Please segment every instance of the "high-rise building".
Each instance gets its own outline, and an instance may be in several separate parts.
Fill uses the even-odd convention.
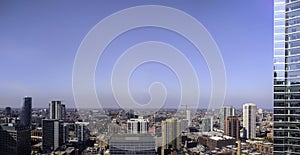
[[[69,137],[70,129],[73,124],[71,123],[63,123],[63,143],[67,143],[69,139]]]
[[[16,124],[10,124],[1,124],[0,127],[0,154],[7,155],[20,155],[22,154],[27,155],[31,154],[31,132],[30,128],[20,126]]]
[[[186,112],[186,118],[188,121],[188,125],[189,127],[193,124],[192,123],[191,111],[187,109]]]
[[[54,150],[56,149],[63,144],[64,139],[63,132],[63,125],[64,125],[62,121],[61,120],[51,119],[45,119],[43,120],[42,121],[42,140],[42,145],[44,150]]]
[[[246,138],[251,139],[251,138],[255,138],[256,136],[256,111],[257,107],[256,109],[256,104],[251,103],[247,103],[243,105],[243,127],[245,127],[246,131]]]
[[[224,127],[226,118],[229,116],[234,116],[235,114],[235,108],[231,106],[225,106],[221,108],[220,113],[220,129],[222,130],[226,129]]]
[[[84,141],[88,140],[90,135],[88,127],[89,122],[75,122],[75,134],[78,139],[78,141]]]
[[[207,117],[202,118],[202,132],[208,132],[213,131],[213,117],[209,116],[205,116]]]
[[[31,128],[31,118],[32,102],[32,98],[30,97],[24,97],[23,101],[21,105],[20,121],[20,124],[21,126]]]
[[[225,125],[225,135],[233,137],[237,140],[241,139],[240,138],[240,121],[237,116],[229,116],[226,118]]]
[[[65,104],[61,104],[61,119],[64,120],[66,115],[66,108]]]
[[[274,140],[274,155],[293,154],[300,154],[300,90],[300,26],[300,0],[274,0],[274,71]]]
[[[110,155],[117,155],[121,154],[132,155],[140,154],[143,155],[155,155],[155,142],[154,137],[149,134],[120,134],[116,135],[113,135],[110,137],[109,144]]]
[[[146,119],[141,118],[135,119],[133,118],[127,121],[127,133],[131,134],[144,133],[148,133],[148,129],[149,121]]]
[[[56,119],[60,120],[64,119],[66,110],[65,109],[65,105],[61,103],[63,102],[59,100],[54,100],[50,102],[49,105],[49,119]]]
[[[165,149],[170,149],[170,148],[179,150],[181,146],[181,133],[183,129],[182,130],[183,123],[186,124],[186,121],[182,121],[175,118],[171,118],[164,121],[163,120],[161,124],[162,128],[162,154],[164,154]]]

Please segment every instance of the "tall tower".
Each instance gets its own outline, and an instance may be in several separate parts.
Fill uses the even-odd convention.
[[[243,105],[243,127],[245,127],[246,131],[246,138],[251,139],[251,138],[255,138],[256,136],[256,104],[250,103],[248,103]]]
[[[31,118],[32,102],[32,98],[30,97],[25,97],[24,96],[23,101],[21,105],[20,123],[21,126],[31,128]]]
[[[191,111],[188,109],[186,109],[186,118],[188,121],[188,126],[190,127],[192,124]]]
[[[169,149],[170,144],[173,149],[178,149],[180,148],[181,140],[180,134],[182,130],[181,128],[182,124],[180,123],[183,123],[175,118],[171,118],[161,122],[163,123],[161,124],[162,128],[162,155],[164,155],[164,154],[165,149]]]
[[[240,126],[240,122],[237,116],[228,116],[225,121],[225,135],[227,135],[233,137],[237,140],[241,139],[240,138],[240,129],[239,131]]]
[[[300,101],[300,70],[300,10],[300,0],[274,0],[274,71],[274,140],[274,155],[279,154],[299,154],[300,150]]]
[[[220,115],[220,129],[222,130],[226,129],[224,127],[226,118],[229,116],[234,116],[235,114],[235,108],[231,106],[225,106],[221,108]]]
[[[54,100],[50,102],[49,105],[49,118],[52,119],[56,119],[60,120],[64,119],[65,115],[65,105],[61,103],[63,102],[59,100]]]
[[[205,132],[209,132],[213,131],[213,117],[209,116],[205,116],[207,117],[202,118],[202,131]]]
[[[46,120],[42,120],[42,128],[43,128],[42,132],[43,138],[42,136],[43,143],[42,141],[43,149],[54,150],[56,149],[63,144],[63,123],[61,120],[49,119],[44,119]]]

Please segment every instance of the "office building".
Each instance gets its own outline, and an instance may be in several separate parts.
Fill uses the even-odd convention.
[[[213,131],[213,117],[208,116],[202,119],[202,132],[208,132]]]
[[[69,135],[71,130],[70,130],[72,125],[74,124],[72,123],[63,123],[63,143],[67,143],[69,139]]]
[[[31,132],[30,128],[21,126],[14,124],[8,123],[10,124],[1,124],[0,127],[0,154],[7,155],[23,155],[21,154],[27,155],[31,154]]]
[[[63,102],[59,100],[54,100],[50,102],[49,105],[49,119],[56,119],[60,120],[64,119],[66,110],[65,109],[65,105],[61,103]]]
[[[46,119],[42,120],[42,137],[43,143],[42,145],[44,150],[54,150],[56,149],[63,144],[64,139],[63,132],[63,123],[61,120],[49,119]]]
[[[240,121],[237,116],[229,116],[226,118],[225,125],[225,135],[232,137],[233,137],[237,140],[241,139],[240,138]]]
[[[274,155],[293,154],[300,154],[300,90],[300,43],[300,34],[300,0],[274,0],[274,71],[274,152],[273,150]]]
[[[186,125],[187,121],[182,121],[175,118],[171,118],[164,121],[163,120],[161,124],[162,130],[161,128],[162,138],[162,154],[164,154],[164,151],[167,149],[179,150],[181,147],[181,133],[183,129],[182,130],[182,126]]]
[[[246,130],[246,138],[248,139],[255,138],[256,136],[256,111],[257,107],[256,109],[256,104],[250,103],[248,103],[243,105],[243,126]]]
[[[23,101],[21,105],[20,121],[20,124],[21,126],[31,128],[31,118],[32,102],[32,98],[30,97],[24,97]]]
[[[222,130],[226,129],[224,127],[226,118],[229,116],[234,116],[235,114],[235,108],[231,106],[225,106],[221,108],[220,113],[220,129]]]
[[[88,140],[90,135],[88,127],[89,122],[75,122],[75,134],[78,139],[78,141],[84,141]]]
[[[128,155],[133,155],[137,154],[146,155],[155,155],[155,142],[154,137],[149,134],[119,134],[117,135],[112,135],[109,140],[109,145],[110,155],[117,155],[121,154]]]
[[[148,133],[148,129],[149,121],[146,119],[144,119],[140,117],[140,118],[135,119],[133,118],[127,121],[127,133],[132,134],[144,133]]]

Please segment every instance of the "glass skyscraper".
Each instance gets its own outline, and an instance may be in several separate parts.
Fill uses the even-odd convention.
[[[289,154],[300,155],[300,0],[274,0],[274,151],[274,155]]]

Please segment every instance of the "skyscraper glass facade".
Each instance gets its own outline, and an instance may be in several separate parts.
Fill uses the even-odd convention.
[[[274,151],[274,155],[289,154],[300,154],[300,0],[274,0]]]

